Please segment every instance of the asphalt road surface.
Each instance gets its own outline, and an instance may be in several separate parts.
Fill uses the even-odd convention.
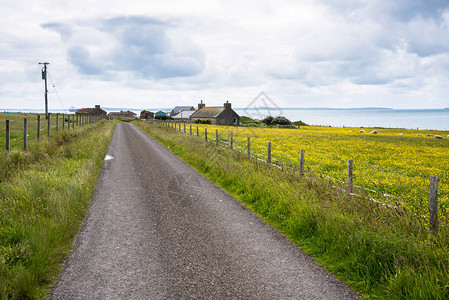
[[[75,238],[74,249],[65,264],[64,271],[50,295],[50,299],[357,299],[356,294],[317,264],[283,236],[241,205],[238,201],[202,176],[153,139],[131,124],[118,124],[114,132],[90,208],[80,231]]]

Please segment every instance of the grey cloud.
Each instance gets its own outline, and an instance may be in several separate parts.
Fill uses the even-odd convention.
[[[110,76],[111,71],[120,71],[131,72],[143,78],[165,78],[194,76],[202,72],[205,66],[205,54],[199,47],[187,39],[182,47],[177,47],[176,42],[171,39],[167,33],[170,28],[176,26],[176,22],[167,22],[151,18],[139,17],[121,17],[105,20],[98,20],[87,24],[82,24],[82,26],[92,27],[112,37],[115,42],[113,46],[97,45],[104,48],[104,52],[93,54],[85,45],[75,45],[69,48],[68,55],[71,63],[75,65],[80,73],[90,75],[100,75],[106,77]],[[46,28],[50,28],[62,32],[64,28],[70,28],[71,24],[45,24]],[[70,38],[67,43],[70,44]]]
[[[55,22],[52,23],[50,23],[42,24],[41,27],[43,28],[52,30],[56,32],[60,35],[62,41],[67,42],[72,35],[73,31],[72,25]]]
[[[412,0],[414,1],[406,0],[397,0],[395,1],[384,1],[383,7],[387,9],[392,15],[404,21],[408,21],[417,18],[424,18],[439,19],[444,11],[449,8],[449,2],[446,0]]]
[[[99,75],[102,71],[98,65],[96,61],[91,59],[91,56],[88,50],[79,46],[75,46],[77,47],[72,47],[68,49],[68,54],[70,62],[77,68],[79,72],[89,75]]]
[[[443,12],[449,8],[449,2],[446,0],[383,0],[363,1],[355,0],[322,0],[321,2],[334,10],[352,15],[356,13],[374,18],[382,18],[387,17],[394,19],[399,19],[404,23],[416,18],[423,18],[440,19]]]

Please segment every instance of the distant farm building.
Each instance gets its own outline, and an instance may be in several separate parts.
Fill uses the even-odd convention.
[[[100,108],[100,105],[95,105],[95,108],[83,108],[75,112],[75,114],[80,115],[96,116],[104,118],[108,117],[107,116],[107,112]]]
[[[166,113],[162,111],[159,111],[155,113],[154,116],[156,117],[160,117],[167,116],[167,114]]]
[[[186,122],[190,121],[190,118],[193,113],[195,113],[195,110],[184,110],[179,112],[175,115],[172,116],[173,120]]]
[[[147,119],[145,120],[150,120],[154,118],[155,114],[152,112],[146,110],[142,110],[144,111],[141,111],[140,115],[140,119],[144,120]]]
[[[113,117],[120,118],[118,117],[130,118],[134,118],[138,115],[137,114],[133,112],[128,110],[126,111],[121,110],[120,112],[111,112],[107,115],[111,118],[115,118]]]
[[[210,120],[212,124],[217,125],[225,125],[229,126],[234,125],[239,125],[240,121],[239,115],[231,108],[231,104],[227,101],[223,106],[215,107],[207,107],[202,101],[198,105],[198,110],[196,111],[190,116],[190,119],[193,123],[197,120],[205,121]]]
[[[189,111],[194,111],[196,110],[195,107],[191,106],[177,106],[170,112],[170,116],[172,116],[172,117],[180,113],[180,112]]]

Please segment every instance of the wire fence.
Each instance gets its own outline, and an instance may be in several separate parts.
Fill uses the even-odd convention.
[[[435,224],[448,221],[447,212],[449,205],[449,179],[446,172],[435,176],[402,170],[394,166],[388,167],[340,157],[336,153],[331,154],[321,151],[314,151],[312,146],[307,151],[301,150],[303,158],[292,159],[285,147],[277,150],[278,145],[268,142],[269,136],[240,136],[231,130],[216,129],[202,125],[164,121],[155,121],[158,125],[171,128],[188,135],[197,136],[212,144],[220,147],[232,149],[252,159],[263,161],[280,168],[292,168],[298,172],[302,169],[306,176],[312,173],[322,177],[336,188],[342,188],[348,191],[351,195],[362,197],[389,207],[401,207],[412,210],[415,214],[421,216],[429,222],[429,226],[435,230]],[[350,189],[348,186],[349,176],[348,161],[352,160]],[[430,219],[436,206],[437,221]],[[432,187],[432,180],[437,180],[437,185]],[[308,138],[313,139],[313,135]],[[432,193],[436,194],[433,198]]]
[[[29,142],[51,137],[56,132],[62,130],[70,130],[78,127],[97,122],[99,120],[105,118],[102,116],[77,115],[73,114],[49,114],[47,119],[45,114],[25,114],[11,115],[1,114],[0,119],[4,119],[6,125],[0,129],[0,146],[4,149],[7,154],[14,149],[19,149],[27,151]]]

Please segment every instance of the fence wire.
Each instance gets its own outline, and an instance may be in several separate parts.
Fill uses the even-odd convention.
[[[405,170],[360,162],[354,160],[354,193],[363,197],[392,207],[401,206],[409,208],[419,215],[426,217],[429,213],[429,177],[435,175],[440,177],[439,192],[439,213],[441,220],[447,220],[447,211],[449,207],[449,180],[446,172],[440,174],[422,174]],[[305,173],[312,173],[323,177],[336,187],[345,188],[347,177],[347,160],[333,153],[328,153],[306,150]],[[272,143],[271,164],[280,168],[293,168],[296,172],[299,167],[299,157],[292,159],[291,155],[285,155],[286,148]],[[251,136],[251,157],[258,161],[267,161],[267,145],[259,141],[257,136]],[[198,135],[205,139],[205,128],[207,128],[208,142],[216,145],[216,137],[215,128],[202,125],[192,125],[192,133],[196,136],[198,127]],[[247,155],[247,136],[240,136],[234,130],[233,135],[233,149],[245,156]],[[218,130],[219,136],[219,147],[230,148],[230,142],[231,131]],[[177,130],[183,132],[178,125]],[[189,135],[189,129],[185,132]]]

